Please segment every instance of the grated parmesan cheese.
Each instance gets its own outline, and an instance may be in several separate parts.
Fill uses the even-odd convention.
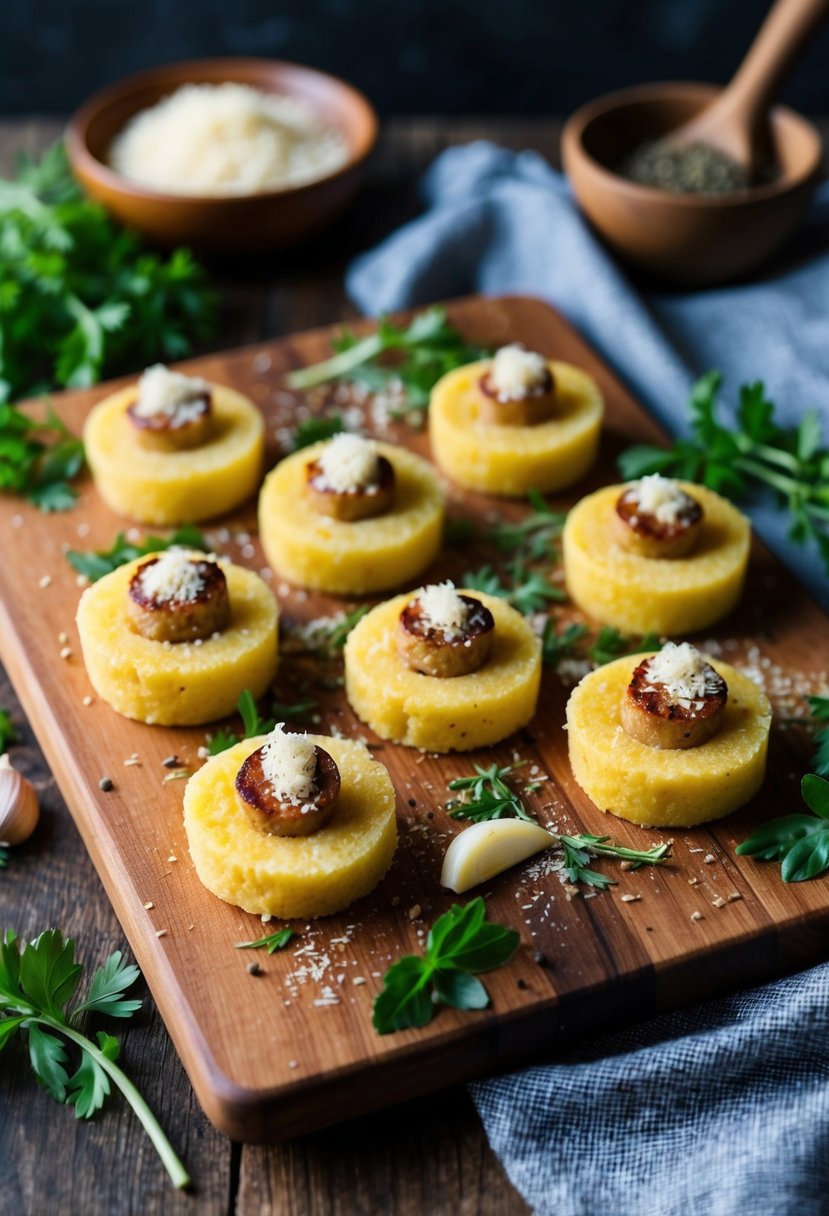
[[[180,601],[194,600],[203,589],[204,581],[195,562],[187,552],[174,548],[160,554],[157,560],[142,569],[140,580],[142,590],[145,595],[160,602],[175,600]]]
[[[446,639],[450,640],[461,636],[467,629],[469,609],[457,592],[453,583],[448,579],[445,583],[429,585],[421,589],[416,597],[419,602],[424,622],[427,626],[441,631]]]
[[[663,686],[671,704],[690,708],[707,694],[718,691],[721,679],[705,661],[701,653],[692,645],[686,642],[679,644],[668,642],[653,658],[647,661],[646,670],[650,682]]]
[[[669,525],[675,524],[692,503],[690,496],[673,480],[654,473],[632,483],[626,492],[633,499],[641,513],[655,518],[658,522]]]
[[[338,493],[343,493],[364,490],[378,481],[378,458],[375,444],[359,435],[343,432],[338,434],[325,446],[317,460],[321,471],[323,484]]]
[[[248,195],[310,181],[331,174],[345,163],[349,149],[341,132],[320,122],[313,109],[302,98],[268,93],[246,85],[228,82],[219,85],[189,84],[134,116],[116,137],[109,151],[108,162],[117,173],[152,189],[182,195]]]
[[[277,723],[262,748],[262,767],[264,776],[271,786],[275,795],[282,803],[301,806],[308,804],[318,791],[315,779],[317,758],[314,745],[305,734],[285,734],[284,723]]]
[[[175,428],[201,418],[204,408],[202,399],[211,392],[209,384],[201,378],[189,377],[169,369],[164,364],[156,364],[147,369],[140,378],[138,384],[138,397],[132,411],[143,418],[166,414]]]
[[[547,380],[548,369],[546,360],[539,353],[527,350],[518,344],[512,344],[499,348],[493,359],[489,380],[499,400],[506,401],[525,398],[531,390],[544,386]]]

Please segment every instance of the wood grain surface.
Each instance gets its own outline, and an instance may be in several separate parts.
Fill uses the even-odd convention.
[[[299,942],[262,962],[266,975],[251,977],[233,944],[261,935],[261,922],[216,900],[202,888],[189,861],[181,820],[182,782],[166,781],[162,759],[172,754],[193,770],[205,731],[167,729],[128,722],[94,696],[81,661],[72,614],[79,590],[62,547],[106,547],[120,524],[86,482],[78,510],[51,518],[15,501],[0,504],[8,561],[0,567],[0,650],[206,1113],[217,1127],[237,1139],[261,1142],[304,1132],[528,1058],[593,1027],[665,1008],[795,965],[819,953],[829,916],[818,884],[783,888],[774,869],[734,856],[734,845],[776,804],[782,788],[794,799],[787,736],[776,737],[765,791],[745,810],[716,825],[675,835],[671,866],[627,874],[617,888],[594,899],[570,898],[555,875],[532,878],[522,868],[487,883],[489,915],[521,930],[523,944],[513,964],[487,978],[493,1008],[475,1015],[445,1009],[426,1029],[378,1038],[370,1024],[371,1002],[391,961],[421,948],[427,926],[453,899],[437,885],[443,851],[458,829],[444,812],[449,779],[469,772],[475,758],[508,762],[516,753],[549,778],[529,803],[567,830],[605,832],[633,847],[656,837],[599,813],[570,776],[563,722],[567,688],[548,671],[537,716],[520,736],[479,755],[435,757],[379,741],[356,720],[341,692],[321,692],[315,663],[285,658],[276,684],[283,701],[305,682],[320,702],[321,726],[366,739],[392,774],[399,800],[400,844],[394,865],[376,892],[341,915],[314,923],[294,923]],[[585,368],[598,379],[609,407],[600,466],[575,493],[556,501],[560,507],[612,477],[618,446],[657,433],[630,396],[561,317],[539,301],[519,299],[465,301],[451,307],[452,318],[472,341],[491,347],[513,339]],[[764,656],[772,663],[807,672],[827,623],[814,604],[758,545],[742,610],[713,635],[728,638],[728,658],[745,658],[762,631]],[[267,345],[198,360],[185,368],[246,393],[265,411],[271,443],[300,405],[282,386],[284,370],[317,360],[329,350],[329,332],[317,331]],[[264,569],[251,509],[207,534],[214,547],[254,569]],[[342,608],[342,601],[296,591],[268,570],[288,624]],[[447,548],[429,575],[462,581],[465,570],[492,557],[484,545],[478,553]],[[56,397],[59,414],[77,431],[88,411],[112,386]],[[450,488],[451,512],[487,524],[494,503]],[[392,436],[426,454],[426,435],[397,425]],[[61,634],[69,635],[70,658],[59,658]],[[116,783],[108,794],[97,788],[102,775]],[[499,504],[502,517],[523,508]]]

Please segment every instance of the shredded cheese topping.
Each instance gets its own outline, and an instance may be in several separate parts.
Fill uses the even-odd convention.
[[[306,734],[287,734],[284,730],[284,723],[277,723],[262,748],[262,767],[264,776],[279,801],[285,804],[306,807],[318,792],[315,777],[317,764],[315,746]]]
[[[162,364],[156,364],[147,369],[140,378],[138,384],[138,398],[133,408],[135,413],[141,417],[168,416],[173,427],[180,427],[201,417],[203,413],[203,399],[210,391],[210,385],[201,378],[189,377],[171,370]]]
[[[344,493],[364,490],[377,483],[379,475],[378,457],[375,445],[370,441],[360,436],[343,431],[334,437],[325,447],[317,459],[323,484],[338,493]]]
[[[634,501],[638,510],[663,524],[670,525],[677,523],[683,513],[687,512],[693,501],[677,482],[656,473],[631,483],[626,492]]]
[[[140,578],[141,589],[145,595],[160,602],[173,601],[190,601],[195,599],[204,587],[204,580],[199,571],[195,560],[183,550],[173,548],[160,554],[156,560],[142,568]]]
[[[548,371],[547,360],[537,352],[527,350],[518,344],[509,344],[499,349],[493,359],[489,379],[498,399],[502,401],[519,400],[525,397],[534,389],[541,387],[546,383]]]
[[[461,636],[468,630],[469,607],[458,594],[453,583],[448,579],[445,583],[428,585],[420,590],[416,598],[420,605],[423,621],[429,627],[441,631],[447,640],[453,640]]]
[[[183,195],[221,196],[250,194],[304,182],[327,175],[344,165],[349,151],[343,133],[322,119],[303,98],[270,93],[232,81],[219,84],[188,84],[135,115],[113,141],[108,158],[114,171],[153,189]]]
[[[715,694],[721,690],[722,680],[693,645],[686,642],[679,644],[668,642],[663,649],[645,664],[649,684],[662,686],[671,704],[688,709],[694,708],[705,696]]]

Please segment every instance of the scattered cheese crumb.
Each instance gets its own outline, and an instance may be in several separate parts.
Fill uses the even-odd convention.
[[[51,576],[47,574],[41,577],[39,581],[39,587],[42,589],[48,588],[51,584],[52,580]]]
[[[708,865],[713,863],[717,860],[715,855],[709,852],[703,859],[704,864]]]
[[[548,375],[547,363],[543,356],[536,352],[527,350],[519,344],[509,344],[499,349],[493,358],[489,381],[498,399],[502,401],[519,400],[527,396],[529,392],[546,384]]]
[[[726,900],[719,896],[713,900],[713,906],[717,908],[723,908],[726,904]]]
[[[155,937],[160,938],[166,936],[169,932],[165,929],[160,929],[155,932]]]
[[[144,907],[147,910],[151,910],[154,908],[154,904],[152,901],[149,901],[145,902]]]
[[[696,922],[700,921],[704,919],[703,915],[699,912],[695,910],[690,917],[691,921]]]
[[[69,659],[72,655],[72,651],[70,647],[65,646],[60,649],[59,656],[63,661]]]
[[[641,894],[624,894],[620,897],[622,902],[628,903],[635,902],[641,900]]]

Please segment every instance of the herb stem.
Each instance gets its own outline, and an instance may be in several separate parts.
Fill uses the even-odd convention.
[[[317,364],[291,372],[284,379],[290,389],[307,389],[346,375],[364,363],[380,354],[383,349],[383,343],[379,334],[375,333],[366,337],[348,350],[342,351]]]
[[[46,1025],[73,1041],[101,1067],[118,1087],[138,1118],[155,1148],[175,1187],[182,1189],[190,1185],[190,1177],[145,1099],[119,1066],[98,1049],[92,1041],[66,1024],[46,1015],[39,1015],[32,1019]]]

